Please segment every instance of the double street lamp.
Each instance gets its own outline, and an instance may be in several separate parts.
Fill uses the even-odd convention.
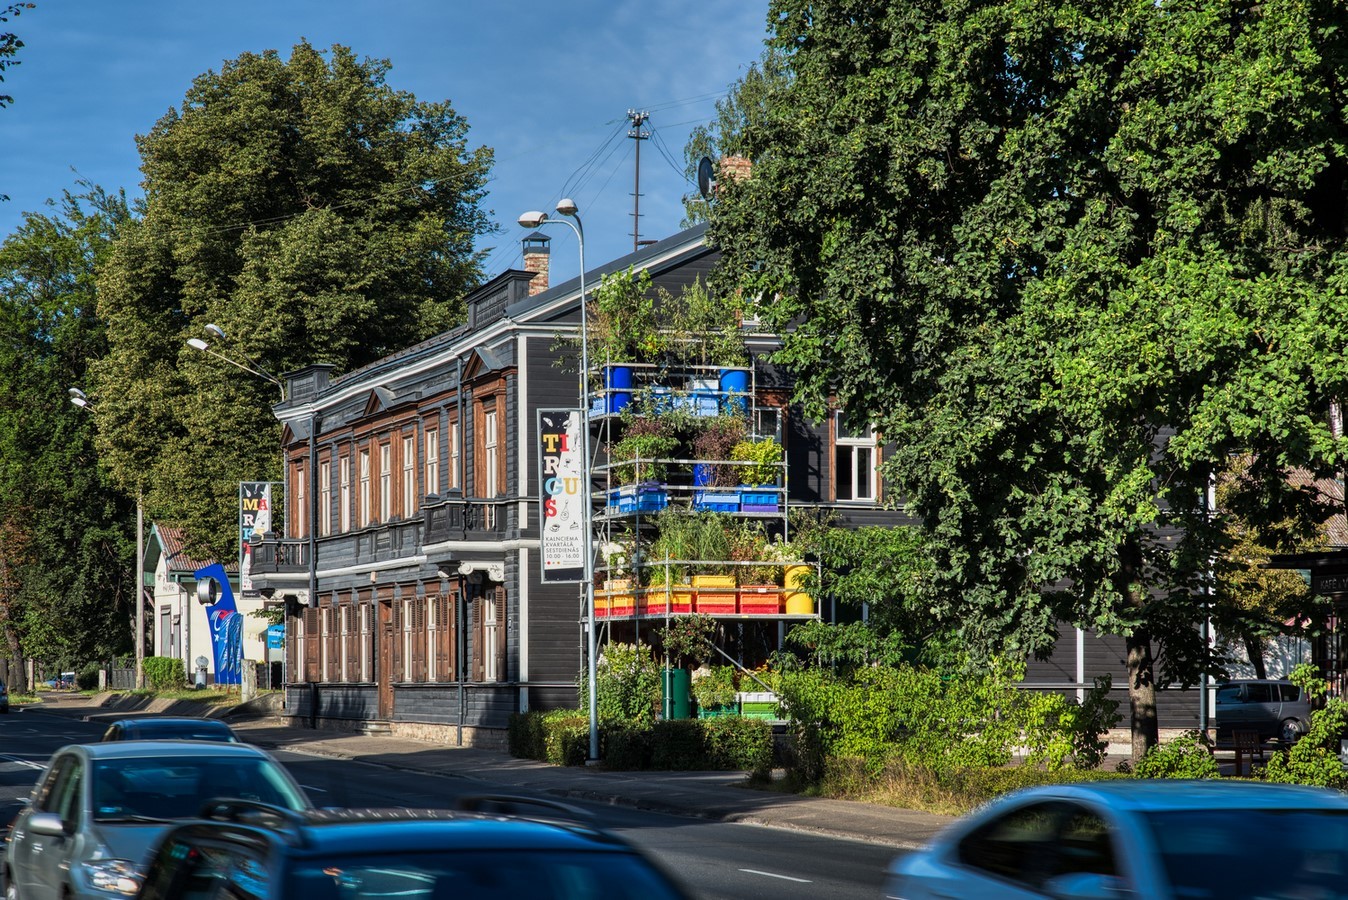
[[[583,575],[588,622],[587,637],[587,670],[589,729],[589,762],[596,763],[599,759],[599,745],[597,707],[597,623],[595,610],[591,482],[589,372],[583,224],[574,201],[565,197],[557,203],[556,210],[565,219],[550,219],[546,212],[530,211],[519,215],[518,222],[523,228],[536,228],[547,225],[561,224],[570,228],[577,236],[579,252],[579,287],[581,318],[581,356],[580,379],[582,464],[581,471],[584,499],[582,510],[582,524],[584,535]]]
[[[135,640],[134,644],[135,656],[135,684],[138,689],[145,688],[144,663],[145,631],[144,600],[144,536],[143,493],[138,485],[136,496],[136,537],[137,545],[136,554],[134,599],[135,605]],[[82,409],[93,410],[93,405],[86,394],[79,388],[72,387],[67,390],[70,401],[76,406]]]

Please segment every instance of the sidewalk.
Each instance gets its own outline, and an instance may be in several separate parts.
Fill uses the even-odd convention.
[[[502,793],[531,792],[720,821],[792,829],[908,849],[920,846],[954,819],[946,816],[856,802],[807,797],[748,788],[743,772],[611,772],[600,768],[564,767],[514,758],[502,751],[440,745],[404,737],[317,730],[294,726],[275,718],[225,718],[248,741],[262,747],[347,759],[391,768],[477,781],[484,791]],[[78,694],[50,694],[34,709],[93,721],[137,714],[201,715],[200,704],[158,701],[138,709],[118,708]]]

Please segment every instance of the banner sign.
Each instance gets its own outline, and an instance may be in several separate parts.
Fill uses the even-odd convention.
[[[243,615],[237,610],[228,575],[222,565],[214,563],[193,572],[198,581],[208,578],[215,580],[218,585],[218,600],[206,609],[214,661],[216,684],[236,685],[241,683],[243,652]]]
[[[244,596],[252,596],[256,594],[251,577],[251,548],[249,542],[254,533],[265,533],[272,530],[271,517],[272,498],[271,494],[272,482],[240,482],[239,489],[240,504],[239,517],[240,541],[240,588]]]
[[[590,501],[584,486],[586,480],[581,437],[582,418],[579,410],[539,409],[538,413],[539,467],[541,580],[545,583],[584,582],[585,555],[591,544],[591,538],[586,533],[584,504]]]

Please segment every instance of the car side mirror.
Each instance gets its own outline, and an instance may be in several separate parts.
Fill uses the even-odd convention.
[[[27,827],[30,832],[41,835],[54,836],[63,836],[68,833],[60,816],[55,813],[45,812],[36,812],[28,819]]]
[[[1127,895],[1123,880],[1116,876],[1094,873],[1077,872],[1054,877],[1045,882],[1044,889],[1049,896],[1063,900],[1116,900]]]

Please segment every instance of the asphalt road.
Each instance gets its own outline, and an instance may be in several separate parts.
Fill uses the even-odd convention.
[[[884,867],[899,852],[884,846],[749,825],[726,824],[617,807],[572,802],[589,810],[599,825],[620,834],[652,855],[701,897],[755,900],[803,900],[817,898],[879,898]],[[419,774],[362,763],[279,750],[275,754],[308,791],[316,806],[452,807],[460,796],[484,793],[484,786],[472,780]],[[36,710],[0,715],[0,824],[7,825],[30,791],[52,752],[65,744],[97,740],[104,729],[99,725]]]

